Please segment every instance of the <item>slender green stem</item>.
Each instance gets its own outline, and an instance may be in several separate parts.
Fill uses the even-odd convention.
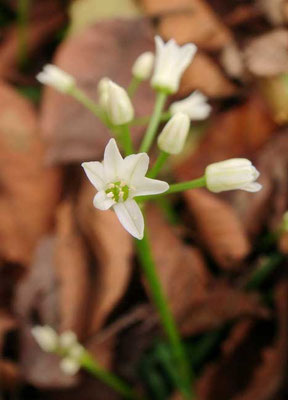
[[[130,98],[132,98],[136,92],[138,88],[140,83],[141,83],[141,80],[133,76],[129,85],[127,89],[127,92]]]
[[[109,128],[111,124],[108,123],[107,119],[102,110],[100,106],[87,96],[83,91],[76,87],[74,87],[69,94],[71,95],[78,101],[86,108],[89,110],[106,125],[108,125]]]
[[[200,178],[189,181],[179,183],[170,185],[170,187],[168,191],[163,194],[168,194],[180,192],[196,188],[205,187],[206,185],[206,180],[205,176],[200,177]]]
[[[140,400],[140,396],[125,382],[115,375],[110,372],[106,370],[98,364],[96,360],[94,360],[88,352],[86,352],[81,360],[81,364],[82,368],[86,370],[113,389],[126,399],[136,400]]]
[[[25,67],[27,63],[28,59],[28,28],[29,18],[30,0],[18,0],[17,20],[18,30],[18,59],[20,67]]]
[[[158,91],[157,93],[155,107],[153,113],[149,122],[149,124],[140,148],[140,152],[148,152],[152,144],[158,128],[161,118],[162,111],[164,107],[166,99],[167,99],[167,93],[162,91]]]
[[[191,388],[191,381],[192,379],[185,353],[177,327],[167,301],[157,274],[147,234],[146,231],[142,240],[136,242],[139,256],[143,270],[150,287],[152,297],[157,308],[162,325],[170,344],[174,361],[178,371],[178,383],[179,389],[184,397],[184,398],[189,399],[194,398]]]
[[[167,160],[169,156],[169,154],[163,151],[161,151],[158,156],[158,157],[150,171],[149,171],[147,176],[151,178],[155,178],[158,174]]]
[[[149,123],[151,117],[149,116],[142,116],[144,117],[139,117],[134,119],[131,123],[131,125],[145,125]],[[160,121],[163,122],[164,122],[170,119],[171,118],[171,114],[169,111],[161,114]]]
[[[118,128],[121,130],[121,137],[123,146],[126,156],[131,154],[134,153],[133,142],[132,142],[130,129],[128,124],[125,124]]]

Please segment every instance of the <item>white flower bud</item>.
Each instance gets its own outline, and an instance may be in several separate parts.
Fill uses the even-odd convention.
[[[79,370],[80,369],[80,365],[78,361],[68,356],[68,357],[63,358],[60,362],[60,367],[63,372],[68,375],[72,376],[76,374]]]
[[[75,333],[71,331],[64,331],[59,337],[59,345],[62,351],[63,350],[68,350],[74,346],[76,343],[77,345],[77,337]]]
[[[216,193],[230,190],[239,189],[244,190],[250,192],[255,192],[259,191],[263,186],[255,181],[260,175],[256,168],[252,164],[248,159],[240,158],[236,158],[210,164],[207,168],[205,172],[206,184],[207,188],[211,191]]]
[[[37,326],[33,328],[32,328],[31,332],[34,338],[38,344],[42,349],[43,350],[47,352],[53,352],[57,350],[59,341],[58,336],[54,329],[49,326],[45,325],[46,326]]]
[[[211,111],[211,106],[207,102],[207,97],[202,94],[201,92],[196,90],[196,91],[186,98],[182,100],[175,102],[171,104],[169,109],[172,115],[178,112],[182,112],[187,114],[191,120],[201,120],[206,119],[209,115]]]
[[[162,131],[158,137],[158,147],[163,151],[170,154],[177,154],[182,151],[185,144],[186,139],[189,132],[190,125],[190,121],[188,115],[183,113],[179,112],[172,117],[164,127]]]
[[[62,70],[56,66],[51,64],[44,65],[43,72],[38,73],[36,77],[39,82],[46,85],[50,86],[63,93],[68,93],[76,85],[75,78],[69,74]]]
[[[129,122],[133,119],[134,115],[134,110],[132,104],[128,95],[126,91],[122,87],[111,81],[110,81],[108,85],[108,95],[106,109],[109,118],[114,125],[121,125],[125,124]]]
[[[142,81],[149,79],[150,76],[152,72],[154,61],[154,54],[151,52],[145,52],[139,56],[134,63],[132,69],[132,73],[134,77]]]
[[[152,87],[172,93],[174,93],[178,90],[181,78],[185,70],[191,62],[198,48],[193,44],[187,44],[183,46],[178,46],[174,39],[169,40],[166,44],[159,36],[155,37],[156,48],[154,72],[151,81]]]
[[[103,77],[99,82],[97,88],[98,96],[98,100],[99,104],[102,109],[102,110],[106,111],[107,107],[108,95],[108,90],[110,79],[106,77]]]

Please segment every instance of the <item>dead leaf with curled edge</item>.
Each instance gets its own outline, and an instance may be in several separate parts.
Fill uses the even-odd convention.
[[[40,236],[48,230],[53,220],[54,210],[60,195],[60,171],[55,168],[50,168],[44,165],[44,155],[45,149],[40,140],[36,113],[31,104],[11,87],[1,82],[0,87],[0,221],[0,258],[12,262],[18,262],[25,265],[29,263],[34,248]]]
[[[127,87],[131,79],[131,68],[136,58],[143,52],[153,49],[153,31],[148,21],[144,19],[115,19],[117,20],[102,21],[67,39],[59,46],[53,61],[59,67],[76,77],[78,86],[97,102],[97,85],[101,78],[108,77],[123,86]],[[41,125],[44,137],[49,146],[48,158],[53,162],[64,162],[102,159],[104,148],[109,138],[109,132],[97,118],[71,97],[61,94],[50,88],[46,87],[43,96]],[[148,84],[140,86],[135,96],[134,106],[139,115],[146,115],[152,112],[154,101],[154,94]],[[143,129],[135,126],[132,130],[135,135],[135,140],[141,136]]]
[[[129,282],[132,270],[133,244],[132,237],[125,231],[112,210],[103,211],[95,209],[93,205],[93,198],[95,194],[95,190],[86,179],[83,183],[79,196],[77,212],[77,218],[80,228],[89,244],[91,250],[96,260],[92,273],[91,284],[91,290],[92,292],[90,300],[91,310],[91,317],[88,329],[88,334],[97,333],[104,323],[109,315],[123,295]]]

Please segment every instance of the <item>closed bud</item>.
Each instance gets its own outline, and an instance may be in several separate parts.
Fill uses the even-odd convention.
[[[205,174],[207,188],[211,191],[217,193],[230,190],[238,189],[250,192],[258,192],[263,186],[256,181],[260,174],[248,159],[240,158],[236,158],[210,164],[206,169]]]
[[[64,331],[59,337],[59,345],[62,351],[63,350],[67,350],[73,347],[77,342],[77,337],[75,333],[71,331]]]
[[[69,357],[64,357],[60,362],[60,369],[67,375],[72,376],[76,374],[79,370],[80,369],[80,365],[78,361],[74,359]]]
[[[176,154],[180,153],[183,149],[187,136],[189,132],[190,125],[190,121],[188,115],[180,112],[178,112],[172,117],[164,127],[162,131],[158,137],[158,147],[163,151],[169,154]]]
[[[101,106],[102,110],[106,111],[107,107],[108,95],[108,90],[110,79],[106,77],[103,77],[99,82],[97,87],[98,99],[99,105]]]
[[[63,93],[69,93],[76,85],[74,77],[62,70],[57,66],[50,64],[44,65],[43,71],[36,75],[37,80],[43,84],[50,86],[59,91]]]
[[[54,330],[54,329],[49,326],[45,325],[46,326],[37,326],[33,328],[32,328],[31,332],[34,338],[38,344],[42,349],[43,350],[47,352],[54,352],[57,350],[59,341],[57,340],[59,339],[57,334]]]
[[[154,54],[151,52],[145,52],[138,57],[133,65],[132,69],[132,73],[134,77],[141,81],[148,80],[152,72],[154,61]]]
[[[108,89],[107,93],[108,93],[106,109],[109,118],[114,125],[121,125],[125,124],[129,122],[133,119],[134,115],[134,111],[133,106],[127,93],[122,87],[111,81],[110,81],[108,85]]]

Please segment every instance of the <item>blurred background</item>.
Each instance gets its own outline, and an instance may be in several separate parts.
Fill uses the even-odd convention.
[[[190,362],[196,374],[197,397],[202,400],[285,400],[288,396],[287,373],[288,351],[288,282],[287,269],[288,235],[283,218],[288,205],[288,2],[284,0],[107,0],[0,0],[0,355],[0,400],[45,399],[50,400],[115,400],[120,398],[101,383],[83,373],[70,378],[60,371],[58,357],[42,352],[31,336],[31,328],[37,324],[49,324],[58,331],[73,330],[101,364],[147,393],[151,400],[177,399],[170,353],[163,337],[145,284],[139,271],[132,240],[112,213],[94,209],[92,203],[94,190],[84,176],[80,163],[85,160],[101,160],[109,134],[97,119],[73,99],[39,84],[34,77],[46,63],[53,63],[75,76],[80,87],[92,98],[97,100],[97,82],[106,76],[127,87],[131,78],[131,67],[137,56],[145,51],[154,49],[154,35],[158,34],[166,40],[174,37],[179,44],[194,42],[198,47],[197,55],[183,76],[180,92],[169,101],[182,98],[199,88],[208,97],[214,111],[208,121],[194,123],[185,155],[171,159],[171,168],[163,171],[162,177],[171,183],[200,177],[208,163],[234,157],[248,157],[261,173],[262,192],[255,194],[238,191],[217,195],[200,188],[168,199],[166,214],[155,203],[149,206],[147,221],[158,271],[173,312],[183,335]],[[135,96],[136,116],[148,115],[153,108],[154,96],[148,84],[143,84]],[[133,130],[135,143],[140,140],[144,128],[138,127]]]

